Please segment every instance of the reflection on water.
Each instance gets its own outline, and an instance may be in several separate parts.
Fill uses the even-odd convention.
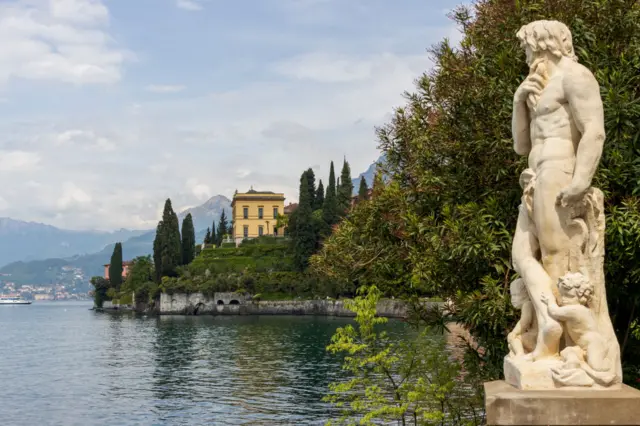
[[[89,312],[90,303],[35,303],[28,307],[0,307],[0,376],[4,385],[0,388],[0,420],[7,425],[116,425],[289,424],[295,425],[322,424],[331,416],[331,408],[321,401],[329,383],[340,373],[339,360],[326,352],[325,348],[336,328],[347,323],[347,319],[316,317],[138,317],[126,314],[112,315]],[[392,334],[405,335],[407,328],[402,322],[391,322],[388,327]]]

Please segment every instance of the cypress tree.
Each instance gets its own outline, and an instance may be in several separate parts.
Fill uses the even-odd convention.
[[[343,165],[342,171],[341,172],[340,183],[338,186],[338,190],[337,200],[338,210],[340,215],[344,215],[351,206],[351,202],[353,190],[353,184],[351,178],[350,168],[349,164],[345,158]]]
[[[211,244],[212,240],[210,228],[207,228],[207,230],[204,239],[204,245]]]
[[[182,254],[180,233],[179,226],[179,222],[176,213],[172,210],[171,200],[167,199],[165,203],[163,214],[162,225],[160,231],[160,277],[167,276],[171,277],[176,275],[176,267],[180,265],[182,261]]]
[[[163,222],[159,221],[158,226],[157,224],[156,232],[153,244],[153,255],[154,267],[156,275],[156,281],[159,283],[161,280],[161,251],[163,235],[162,236]]]
[[[323,219],[329,227],[337,222],[337,211],[336,188],[335,174],[334,169],[334,165],[331,161],[330,170],[329,181],[323,206]]]
[[[182,236],[182,242],[181,246],[182,250],[182,265],[187,265],[193,261],[195,254],[195,231],[191,214],[190,213],[183,219],[181,232]]]
[[[312,168],[309,168],[306,172],[306,177],[308,181],[308,187],[310,204],[312,209],[314,209],[315,203],[315,195],[316,191],[315,180],[315,174]]]
[[[368,198],[368,187],[365,179],[362,175],[360,182],[359,190],[358,195],[358,202],[366,201]]]
[[[321,179],[319,182],[314,200],[314,208],[312,209],[316,210],[323,209],[324,199],[324,187]]]
[[[215,244],[216,238],[216,227],[215,220],[213,220],[209,241],[209,244]]]
[[[312,216],[313,214],[309,188],[309,182],[307,172],[302,174],[300,181],[300,190],[299,205],[295,212],[295,230],[292,236],[293,250],[293,259],[295,267],[300,271],[304,271],[307,267],[309,258],[313,253],[316,245],[316,234]]]
[[[220,217],[218,225],[217,232],[215,240],[215,244],[219,247],[222,243],[224,235],[228,229],[228,223],[225,211],[223,210]]]
[[[372,190],[375,195],[376,190],[377,191],[381,191],[384,186],[384,180],[382,172],[378,171],[374,174],[374,178],[372,186]]]
[[[233,219],[229,221],[229,225],[227,233],[230,237],[233,237],[233,229],[234,223]]]
[[[122,246],[120,242],[115,244],[113,252],[111,258],[109,268],[109,276],[110,286],[118,291],[120,289],[122,282],[123,265],[122,250]]]

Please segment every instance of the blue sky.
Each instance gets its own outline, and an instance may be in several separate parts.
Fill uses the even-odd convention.
[[[202,203],[214,194],[232,195],[235,190],[260,189],[284,192],[289,202],[296,200],[299,175],[306,167],[314,167],[317,177],[326,178],[332,158],[339,168],[345,155],[355,176],[380,156],[373,128],[386,122],[394,108],[402,105],[402,92],[412,89],[413,80],[430,67],[426,48],[445,37],[459,40],[460,34],[445,14],[461,1],[435,0],[139,0],[0,0],[0,191],[0,216],[43,222],[70,229],[153,228],[167,196],[178,210]]]

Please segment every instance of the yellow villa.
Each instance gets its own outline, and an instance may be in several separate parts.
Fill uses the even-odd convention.
[[[285,198],[283,193],[276,193],[268,191],[257,191],[252,189],[245,193],[236,193],[233,198],[232,203],[233,229],[233,237],[236,244],[238,244],[244,239],[249,239],[267,235],[278,236],[282,236],[282,229],[276,229],[276,223],[279,215],[284,214],[284,204]]]

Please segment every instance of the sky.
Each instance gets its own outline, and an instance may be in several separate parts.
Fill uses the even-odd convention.
[[[0,217],[41,222],[68,229],[151,229],[157,224],[165,199],[170,197],[176,211],[198,205],[217,193],[228,197],[251,188],[285,193],[288,202],[296,202],[300,172],[311,166],[326,183],[331,159],[335,162],[338,174],[345,156],[355,177],[379,157],[374,127],[388,122],[395,107],[403,106],[402,92],[412,90],[414,80],[431,67],[427,48],[446,37],[456,42],[461,34],[447,15],[461,0],[33,0],[0,0]]]

